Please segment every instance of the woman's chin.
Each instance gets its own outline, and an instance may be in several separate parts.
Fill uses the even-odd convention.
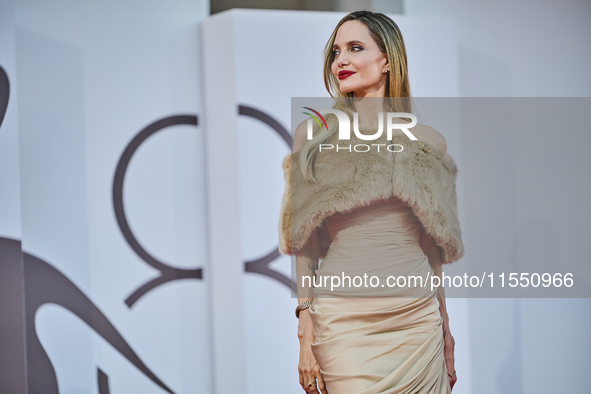
[[[353,91],[354,89],[351,87],[342,87],[341,85],[340,89],[341,93],[346,94]]]

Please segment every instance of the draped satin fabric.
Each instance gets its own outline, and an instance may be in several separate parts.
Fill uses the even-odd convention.
[[[310,311],[316,340],[312,345],[312,350],[320,367],[329,394],[430,394],[451,393],[443,353],[444,347],[441,316],[435,289],[431,290],[430,286],[405,286],[399,281],[400,286],[387,286],[387,276],[400,277],[419,276],[428,281],[433,271],[419,243],[421,224],[408,205],[395,197],[327,217],[326,222],[332,241],[326,256],[316,273],[317,278],[334,276],[343,277],[377,276],[379,281],[367,282],[357,287],[346,280],[343,286],[335,287],[336,282],[318,283],[313,292],[314,299]]]

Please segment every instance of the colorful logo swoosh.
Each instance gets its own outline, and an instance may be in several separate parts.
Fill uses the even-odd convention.
[[[303,108],[313,112],[315,114],[312,114],[307,112],[303,112],[303,113],[312,117],[319,125],[322,130],[323,127],[323,123],[326,128],[328,131],[328,127],[326,122],[323,116],[317,111],[309,107],[301,107]],[[321,118],[322,122],[321,124],[320,120]],[[313,115],[316,114],[317,116]]]

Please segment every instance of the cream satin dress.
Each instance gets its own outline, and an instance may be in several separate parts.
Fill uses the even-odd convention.
[[[387,287],[386,282],[388,276],[419,276],[430,281],[433,271],[419,243],[421,224],[408,205],[394,196],[387,200],[380,200],[368,206],[358,207],[352,211],[339,213],[325,219],[332,241],[326,256],[316,273],[317,277],[335,275],[342,278],[343,274],[351,277],[367,275],[380,277],[378,287],[367,286],[331,288],[330,281],[313,289],[314,298],[310,311],[316,340],[311,346],[324,378],[328,394],[429,394],[451,393],[444,357],[444,343],[442,331],[442,319],[436,294],[430,287]]]

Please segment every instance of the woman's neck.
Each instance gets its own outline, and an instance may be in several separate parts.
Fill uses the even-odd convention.
[[[369,128],[377,127],[379,118],[378,117],[380,113],[385,113],[385,102],[384,97],[366,97],[362,98],[353,98],[355,107],[359,117],[359,124],[360,128],[364,128],[371,127]],[[385,114],[383,114],[383,120]]]

